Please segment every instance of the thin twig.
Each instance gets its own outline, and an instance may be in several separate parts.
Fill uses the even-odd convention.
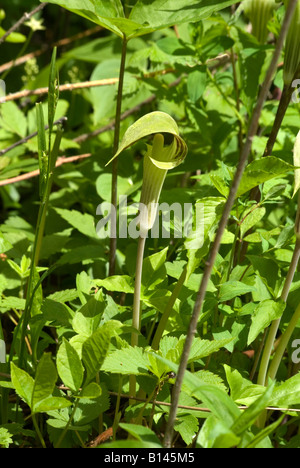
[[[44,2],[39,5],[29,13],[26,12],[0,39],[0,44],[1,44],[6,40],[8,36],[19,28],[24,22],[29,20],[30,18],[43,9],[47,4],[47,2]]]
[[[0,181],[0,187],[3,186],[23,181],[38,176],[40,172],[38,168],[37,170],[26,173],[15,177]],[[63,156],[58,158],[56,162],[56,167],[58,167],[64,164],[70,163],[73,162],[90,157],[93,154],[89,153],[78,155],[67,157]]]
[[[13,67],[19,66],[25,63],[32,58],[36,58],[44,54],[45,52],[54,47],[60,47],[68,45],[76,40],[85,38],[90,36],[104,29],[100,26],[97,27],[86,30],[70,37],[61,39],[53,44],[46,44],[40,49],[36,51],[31,52],[16,59],[8,62],[0,66],[0,74]]]
[[[0,151],[0,156],[2,156],[10,151],[23,144],[24,144],[36,136],[37,136],[37,132],[33,132],[33,133],[25,137],[6,148],[1,150]],[[62,117],[52,124],[55,126],[63,123],[68,120],[67,119],[66,117]],[[44,130],[48,130],[48,125],[46,125]]]
[[[118,78],[109,78],[111,79],[96,80],[76,83],[72,83],[64,84],[59,86],[59,92],[69,91],[73,91],[79,89],[111,85],[118,83]],[[4,103],[6,102],[15,100],[35,95],[39,96],[48,93],[48,87],[45,87],[32,90],[24,90],[14,93],[8,95],[2,98],[0,102]]]
[[[171,448],[174,426],[181,389],[193,339],[196,333],[198,321],[215,261],[217,255],[220,247],[224,231],[225,231],[236,196],[237,191],[249,157],[252,146],[252,142],[258,130],[260,116],[269,91],[273,76],[276,70],[287,32],[298,0],[291,0],[287,8],[280,34],[275,49],[272,60],[261,88],[257,103],[252,116],[250,123],[246,140],[241,153],[240,158],[233,182],[230,191],[212,247],[209,259],[206,264],[194,308],[188,331],[177,376],[172,394],[172,402],[165,434],[164,447]]]

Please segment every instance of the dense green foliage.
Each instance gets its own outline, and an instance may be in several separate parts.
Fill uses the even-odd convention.
[[[0,363],[0,447],[163,447],[172,390],[204,269],[221,218],[262,83],[265,78],[283,22],[285,5],[274,1],[258,39],[251,31],[251,23],[236,1],[138,0],[86,0],[84,11],[80,0],[53,0],[1,44],[0,84],[5,82],[7,95],[23,90],[23,94],[0,104],[0,341],[6,345],[5,362]],[[300,403],[299,342],[300,275],[292,261],[299,244],[295,229],[299,183],[300,151],[296,144],[300,121],[299,93],[296,89],[285,111],[272,152],[263,157],[284,87],[283,72],[286,53],[283,49],[252,147],[209,282],[189,358],[174,429],[174,447],[219,448],[300,448],[299,416]],[[113,158],[117,123],[118,81],[125,34],[127,47],[118,144],[132,124],[150,112],[158,111],[172,116],[178,127],[146,131],[141,136],[161,132],[188,147],[188,154],[167,171],[159,203],[179,203],[202,207],[204,244],[196,248],[191,239],[175,236],[184,227],[175,220],[171,236],[146,239],[141,280],[141,321],[137,347],[132,345],[132,318],[138,239],[118,237],[114,273],[110,275],[111,239],[98,237],[96,227],[102,216],[96,207],[111,200],[113,166],[107,163]],[[117,168],[118,195],[127,196],[128,204],[139,203],[143,181],[143,158],[152,141],[131,137],[129,144],[122,145]],[[35,0],[2,0],[0,14],[0,38],[24,13],[38,6]],[[287,332],[278,369],[272,364],[270,378],[263,372],[273,362],[282,333]],[[72,88],[76,83],[114,78],[110,84]],[[129,383],[134,375],[138,400],[130,399]],[[24,92],[49,86],[48,94]],[[265,338],[276,323],[274,342]],[[58,91],[58,85],[70,84],[71,89]],[[270,354],[266,353],[266,344],[271,343]],[[258,185],[260,197],[253,196]],[[136,215],[130,211],[128,222]],[[40,177],[31,174],[40,169]]]

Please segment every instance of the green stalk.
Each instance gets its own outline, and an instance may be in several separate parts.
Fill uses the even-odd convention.
[[[138,331],[140,331],[141,321],[141,294],[142,272],[144,251],[146,239],[145,237],[140,236],[138,242],[137,256],[136,263],[136,275],[135,279],[134,300],[133,305],[132,326]],[[136,379],[134,375],[131,375],[129,381],[130,395],[134,397],[136,396]],[[138,346],[138,333],[132,331],[131,338],[131,346]],[[130,402],[133,404],[133,401]]]
[[[41,432],[38,424],[36,419],[36,415],[34,414],[32,414],[32,418],[33,424],[37,434],[42,446],[42,448],[47,448],[43,436]]]
[[[297,325],[300,318],[300,304],[296,310],[287,328],[281,337],[277,348],[271,363],[268,373],[268,378],[275,379],[279,366],[281,361],[290,339]]]
[[[74,417],[76,411],[79,404],[80,400],[78,397],[74,405],[72,412],[66,425],[63,430],[55,447],[56,448],[60,448],[60,446],[69,428]]]
[[[119,78],[116,109],[115,119],[114,142],[113,150],[115,155],[118,149],[120,133],[121,114],[122,106],[122,100],[124,80],[127,46],[128,41],[125,35],[123,37],[122,48],[121,61],[119,73]],[[116,254],[117,247],[116,226],[116,217],[112,215],[111,224],[110,248],[109,269],[109,276],[113,276],[115,272]],[[116,157],[112,162],[112,176],[111,199],[111,203],[114,208],[115,209],[111,211],[116,215],[117,203],[117,188],[118,166],[118,161]]]
[[[164,331],[166,327],[167,322],[172,311],[176,300],[185,281],[187,272],[187,266],[185,266],[177,283],[175,286],[171,296],[162,315],[157,328],[151,345],[152,349],[156,350],[159,348],[159,344]]]

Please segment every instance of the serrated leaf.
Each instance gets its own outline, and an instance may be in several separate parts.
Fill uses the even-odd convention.
[[[175,431],[179,432],[179,433],[186,444],[189,445],[192,443],[196,433],[198,432],[198,420],[195,416],[191,415],[183,415],[185,416],[180,416],[176,421],[174,427]]]
[[[147,356],[142,348],[134,347],[129,347],[124,349],[118,350],[107,356],[103,364],[102,369],[107,372],[116,373],[126,375],[149,375],[148,370],[149,364],[149,360]]]
[[[76,210],[69,210],[60,208],[56,208],[55,211],[66,221],[72,226],[84,235],[94,239],[97,238],[96,230],[95,225],[95,218],[91,215],[87,213],[82,213]]]

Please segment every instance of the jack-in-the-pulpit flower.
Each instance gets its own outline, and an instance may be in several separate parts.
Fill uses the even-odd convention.
[[[251,22],[252,26],[252,34],[256,37],[259,42],[263,44],[267,41],[268,35],[268,30],[267,26],[269,21],[272,17],[274,10],[277,6],[276,0],[244,0],[243,6],[244,12],[247,17]]]
[[[171,116],[163,112],[156,111],[148,114],[141,118],[131,126],[126,131],[119,148],[113,159],[126,149],[141,139],[153,135],[153,141],[151,145],[147,144],[147,151],[144,157],[143,170],[143,179],[140,203],[140,214],[139,219],[140,231],[140,235],[146,237],[149,230],[153,227],[156,217],[158,204],[164,181],[168,171],[182,163],[186,156],[187,152],[187,146],[183,139],[179,136],[179,132],[177,124]],[[170,144],[165,145],[165,135],[170,135],[172,140]]]
[[[300,78],[294,76],[298,69],[300,74],[299,66],[300,64],[300,1],[298,0],[294,13],[293,17],[287,36],[285,46],[284,71],[283,77],[285,85],[290,86],[294,78]],[[286,7],[287,7],[289,0],[285,0]]]

